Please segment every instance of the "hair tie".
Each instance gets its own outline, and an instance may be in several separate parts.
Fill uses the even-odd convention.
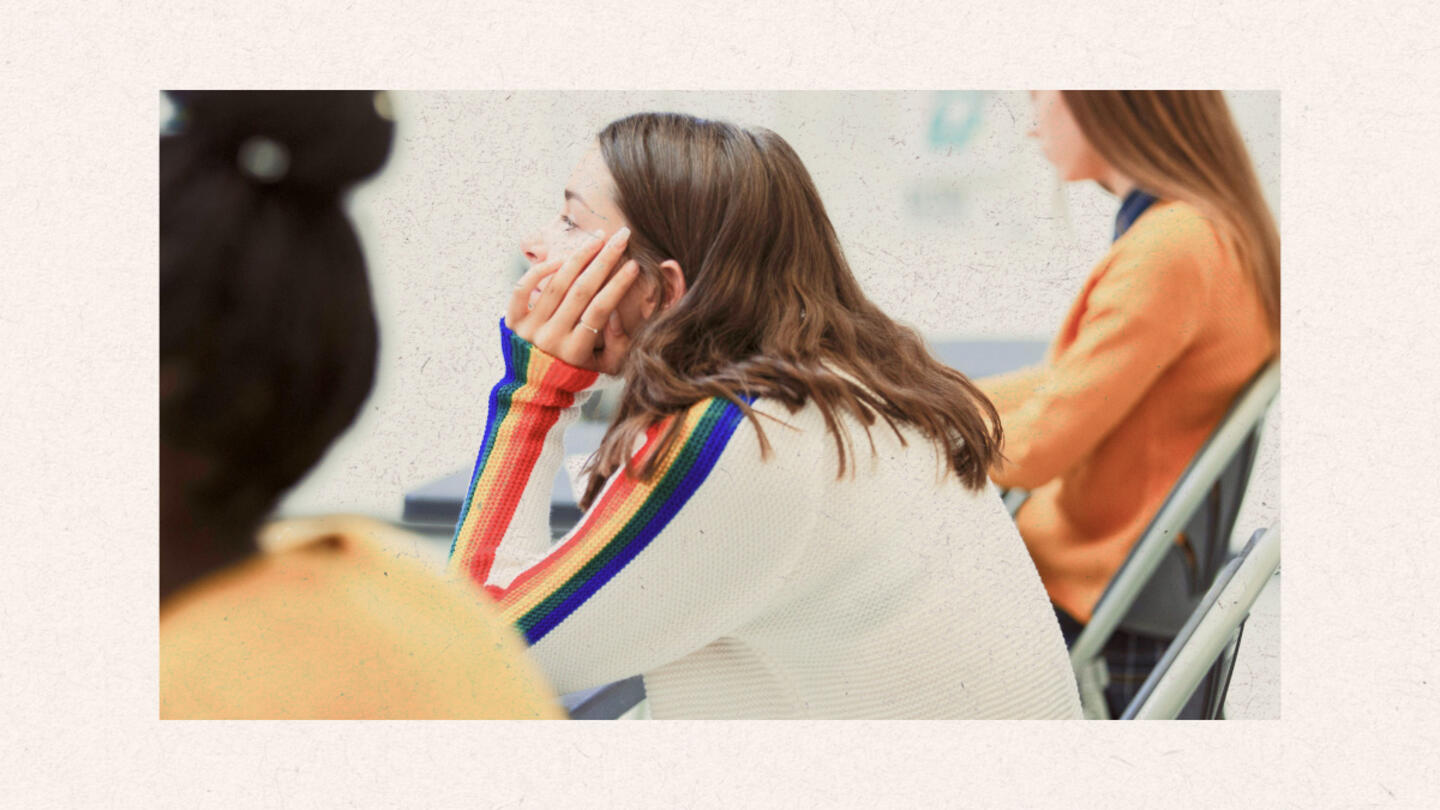
[[[243,174],[261,183],[272,184],[284,178],[290,166],[290,152],[284,145],[273,139],[263,136],[253,136],[244,141],[240,146],[237,153],[237,163]]]
[[[386,91],[376,91],[372,97],[372,104],[378,116],[384,120],[393,123],[395,119],[393,108],[393,104],[389,95]]]

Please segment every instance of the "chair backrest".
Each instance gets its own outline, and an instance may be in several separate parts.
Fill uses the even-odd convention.
[[[1228,679],[1244,623],[1257,599],[1280,564],[1280,530],[1276,527],[1257,531],[1241,553],[1223,569],[1123,714],[1121,719],[1174,719],[1191,699],[1199,685],[1215,667],[1217,659],[1228,658],[1221,668],[1225,677],[1206,699],[1203,717],[1217,718],[1223,706]]]
[[[1226,556],[1228,543],[1254,461],[1265,414],[1279,389],[1279,369],[1277,360],[1264,367],[1241,392],[1208,440],[1190,463],[1099,599],[1086,629],[1097,643],[1090,655],[1095,654],[1123,620],[1125,627],[1168,637],[1174,634],[1188,617]],[[1195,554],[1197,564],[1191,569],[1175,539],[1183,532]],[[1138,616],[1137,603],[1163,611],[1158,619]],[[1167,578],[1156,586],[1146,587],[1158,570]],[[1164,587],[1173,584],[1180,586],[1169,590]]]
[[[1264,419],[1256,423],[1224,466],[1183,527],[1184,540],[1194,559],[1187,559],[1186,550],[1172,540],[1158,566],[1136,596],[1132,605],[1119,624],[1122,629],[1158,637],[1173,637],[1191,614],[1202,595],[1225,563],[1241,505],[1258,452]]]
[[[1096,672],[1101,650],[1117,627],[1158,637],[1173,637],[1191,615],[1226,557],[1229,541],[1254,462],[1265,416],[1280,387],[1278,359],[1264,366],[1243,389],[1217,427],[1182,475],[1103,593],[1084,629],[1071,646],[1071,660],[1081,684],[1081,693],[1090,716],[1103,716],[1096,704],[1103,675]],[[1182,531],[1195,557],[1193,565],[1175,541]]]

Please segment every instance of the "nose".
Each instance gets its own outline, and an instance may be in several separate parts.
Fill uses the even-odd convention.
[[[546,260],[548,251],[541,233],[537,231],[521,241],[520,247],[527,261],[532,265]]]

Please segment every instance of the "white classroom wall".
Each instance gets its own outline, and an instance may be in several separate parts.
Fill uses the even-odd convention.
[[[772,128],[792,144],[811,171],[862,286],[888,313],[934,337],[1048,338],[1109,240],[1117,202],[1092,184],[1060,185],[1027,132],[1031,117],[1025,91],[994,92],[818,92],[396,93],[398,132],[393,156],[382,175],[356,192],[350,205],[366,250],[383,337],[377,385],[359,420],[280,506],[283,514],[348,511],[398,518],[404,492],[474,463],[488,390],[501,372],[495,326],[518,266],[520,237],[555,214],[569,169],[605,122],[638,110],[674,110]],[[1269,200],[1278,214],[1280,94],[1251,91],[1227,94]],[[1279,509],[1278,407],[1240,523],[1241,529],[1274,521]]]

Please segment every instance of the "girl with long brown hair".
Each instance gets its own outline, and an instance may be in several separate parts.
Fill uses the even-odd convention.
[[[1244,385],[1279,349],[1279,236],[1243,143],[1220,91],[1040,91],[1032,94],[1037,120],[1033,133],[1063,181],[1095,181],[1121,200],[1112,246],[1087,279],[1041,365],[977,382],[997,406],[1005,433],[1005,459],[991,473],[998,485],[1031,490],[1015,518],[1070,641],[1077,636],[1107,585],[1188,464]],[[1118,717],[1162,654],[1169,640],[1120,630],[1108,646],[1110,713]]]
[[[500,328],[506,375],[492,390],[472,483],[455,535],[451,567],[486,587],[531,644],[531,653],[562,693],[643,673],[654,717],[1079,717],[1078,700],[1062,641],[1033,565],[986,476],[1002,440],[995,411],[969,380],[931,359],[918,335],[882,314],[860,291],[810,177],[793,149],[775,133],[677,114],[640,114],[611,123],[574,170],[555,220],[522,246],[532,268],[518,284]],[[580,524],[552,548],[547,503],[563,450],[561,435],[595,388],[624,380],[618,410],[592,465]]]

